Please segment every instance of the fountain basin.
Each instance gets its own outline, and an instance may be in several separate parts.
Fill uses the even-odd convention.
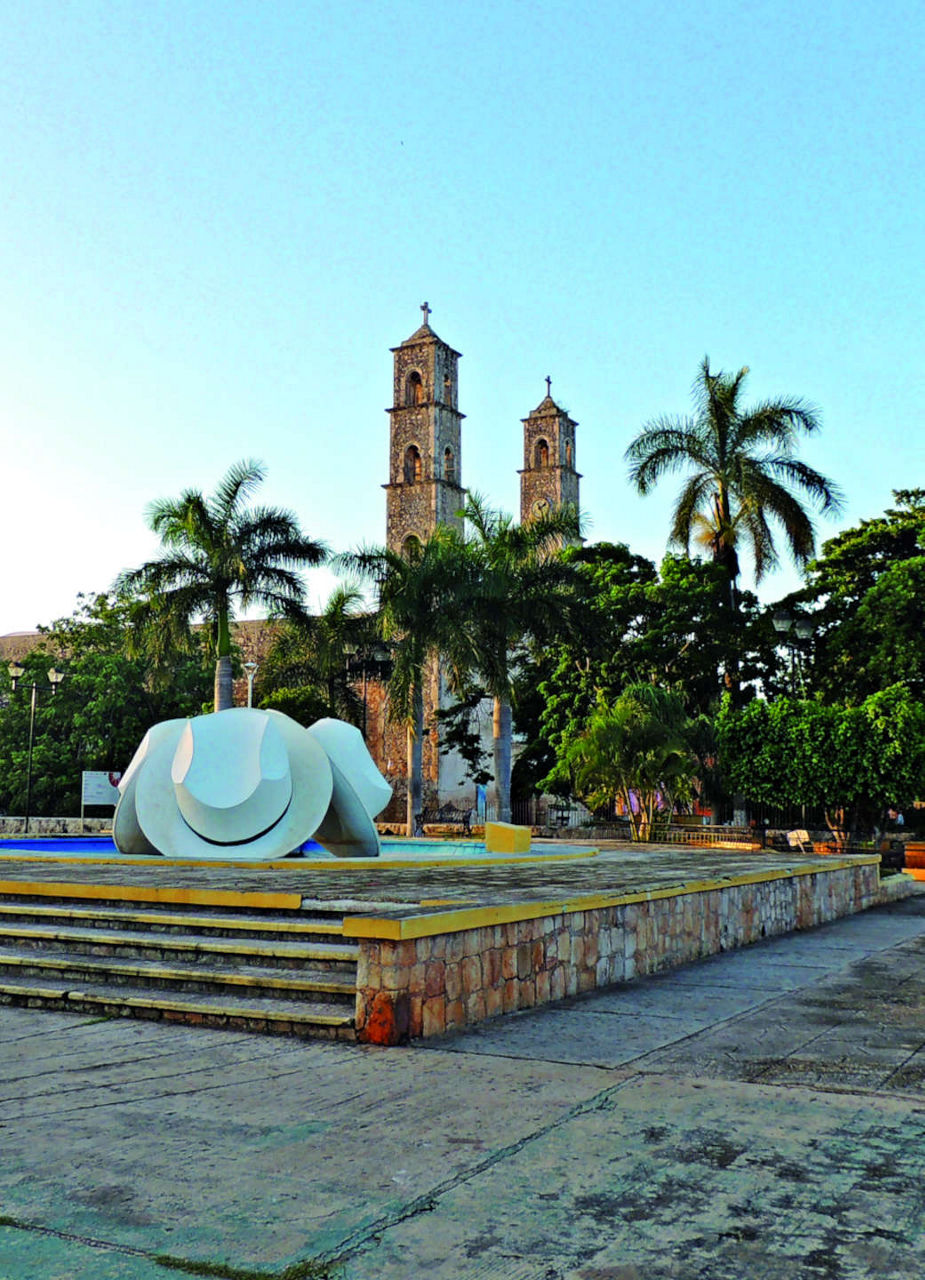
[[[298,851],[271,863],[262,860],[259,865],[290,868],[316,866],[327,868],[336,865],[345,869],[376,866],[416,866],[479,862],[486,864],[572,859],[596,856],[599,850],[595,846],[571,844],[559,841],[534,842],[529,852],[518,854],[500,854],[488,851],[482,841],[474,840],[382,837],[380,857],[340,859],[314,841],[306,841]],[[132,863],[206,865],[216,861],[189,857],[165,859],[162,855],[133,855],[120,853],[110,837],[92,836],[61,836],[57,837],[0,837],[0,858],[97,861],[111,861],[122,864]],[[228,859],[228,864],[248,866],[248,859],[238,856]]]

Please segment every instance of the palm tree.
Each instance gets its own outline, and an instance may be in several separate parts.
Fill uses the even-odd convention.
[[[515,524],[511,516],[489,508],[479,494],[469,494],[463,514],[472,531],[466,541],[477,571],[460,585],[470,594],[463,605],[475,670],[493,702],[493,765],[497,811],[500,821],[511,821],[512,700],[516,671],[515,646],[529,638],[541,643],[567,626],[575,570],[556,554],[565,542],[579,538],[581,533],[579,514],[571,507],[556,508],[523,524]]]
[[[385,548],[367,548],[339,557],[339,562],[353,572],[375,580],[378,586],[378,633],[389,648],[394,663],[388,685],[390,716],[406,725],[408,774],[406,823],[408,836],[415,834],[416,818],[422,812],[423,784],[424,690],[431,661],[438,656],[441,670],[452,688],[459,688],[472,662],[463,604],[473,594],[467,584],[472,572],[465,545],[454,528],[439,525],[425,542],[410,541],[404,554]]]
[[[628,686],[612,705],[601,698],[579,735],[564,745],[558,772],[570,778],[578,795],[593,808],[612,805],[619,796],[629,817],[633,841],[655,839],[659,822],[669,823],[676,795],[690,787],[695,762],[689,744],[690,725],[679,694],[643,683]]]
[[[162,538],[163,555],[134,570],[123,572],[116,581],[116,590],[127,595],[143,595],[147,620],[182,636],[196,617],[205,621],[216,662],[214,705],[216,712],[232,706],[231,624],[237,607],[244,609],[256,604],[289,619],[303,618],[303,585],[298,569],[323,563],[328,553],[324,544],[305,537],[291,511],[265,507],[245,508],[244,502],[265,477],[265,468],[258,462],[247,460],[232,465],[210,498],[190,488],[178,498],[153,501],[146,514],[149,527]]]
[[[355,692],[348,668],[350,654],[372,638],[374,620],[366,609],[364,594],[355,583],[341,583],[335,587],[320,614],[291,623],[280,631],[261,667],[261,706],[282,710],[306,724],[324,716],[342,719],[359,726],[363,717],[363,704]]]
[[[804,567],[814,554],[814,526],[798,494],[818,505],[822,511],[838,511],[842,498],[835,484],[794,456],[798,434],[815,434],[820,426],[817,412],[799,399],[770,399],[747,410],[740,402],[748,367],[733,375],[712,371],[705,356],[693,387],[695,414],[683,419],[660,418],[646,424],[626,450],[631,479],[640,494],[647,494],[665,474],[692,469],[676,501],[669,541],[689,553],[692,540],[709,549],[714,560],[725,567],[729,580],[729,599],[733,608],[737,605],[736,584],[740,571],[738,548],[745,542],[752,553],[756,582],[779,564],[770,521],[780,525],[796,564]]]

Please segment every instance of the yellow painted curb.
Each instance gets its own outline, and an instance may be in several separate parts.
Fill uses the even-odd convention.
[[[301,908],[302,895],[298,893],[266,893],[226,890],[203,890],[179,887],[91,884],[86,885],[63,882],[0,880],[0,894],[70,898],[104,899],[206,906],[247,906],[276,910],[297,910]]]
[[[69,991],[65,988],[57,989],[37,987],[22,987],[10,984],[0,983],[0,994],[40,999],[65,999]]]
[[[140,965],[103,963],[98,957],[74,959],[50,959],[38,953],[36,957],[4,957],[3,966],[11,968],[39,967],[65,975],[72,971],[94,970],[106,975],[111,974],[120,976],[175,981],[210,981],[217,985],[343,995],[355,995],[355,984],[348,981],[279,977],[267,978],[241,974],[206,972],[200,969],[148,967]]]

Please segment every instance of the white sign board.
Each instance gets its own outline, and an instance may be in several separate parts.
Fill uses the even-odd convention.
[[[121,772],[91,771],[83,771],[82,776],[82,805],[116,805],[120,797],[118,789],[118,783],[122,776]]]

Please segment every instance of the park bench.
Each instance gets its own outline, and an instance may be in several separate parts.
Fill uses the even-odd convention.
[[[452,804],[448,803],[439,807],[433,808],[425,808],[423,812],[415,816],[415,835],[423,835],[426,828],[461,828],[464,835],[471,836],[471,809],[461,809]]]

